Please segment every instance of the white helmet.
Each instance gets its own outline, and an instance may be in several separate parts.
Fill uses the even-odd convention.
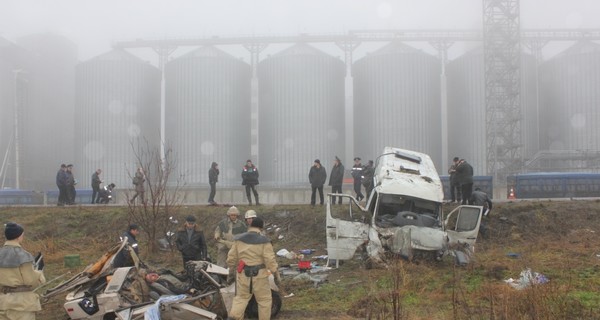
[[[245,215],[245,219],[252,218],[256,218],[257,216],[256,211],[254,210],[249,210],[247,211],[246,211]]]

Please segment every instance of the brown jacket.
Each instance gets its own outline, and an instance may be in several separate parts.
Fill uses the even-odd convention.
[[[41,307],[38,294],[33,291],[33,290],[46,281],[42,272],[33,269],[33,256],[22,248],[17,240],[5,241],[4,247],[0,248],[0,287],[31,286],[31,291],[6,293],[0,293],[0,310],[33,311],[40,311]]]
[[[267,240],[266,242],[254,244],[244,242],[240,240],[240,237],[237,237],[228,255],[227,262],[228,267],[232,270],[236,269],[240,260],[243,260],[247,266],[254,266],[264,264],[265,268],[261,269],[257,277],[261,278],[264,277],[268,277],[269,271],[275,275],[278,270],[278,265],[275,259],[275,256],[271,242]],[[248,233],[255,233],[259,235],[259,237],[266,238],[260,234],[260,229],[254,227],[250,227]]]

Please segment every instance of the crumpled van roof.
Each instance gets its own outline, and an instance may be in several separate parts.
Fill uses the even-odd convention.
[[[375,188],[377,192],[387,194],[397,194],[439,202],[443,202],[443,190],[441,181],[431,158],[426,154],[414,151],[390,147],[384,147],[384,153],[378,159],[376,163],[375,174]]]

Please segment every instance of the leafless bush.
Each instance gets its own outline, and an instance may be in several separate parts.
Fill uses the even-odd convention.
[[[143,168],[145,175],[145,191],[142,199],[138,202],[130,201],[129,195],[127,195],[129,221],[139,224],[142,232],[146,234],[148,241],[148,253],[155,253],[158,249],[158,239],[166,234],[170,226],[169,217],[175,214],[182,201],[180,190],[185,183],[183,175],[176,175],[177,160],[171,147],[164,146],[164,155],[160,153],[160,148],[151,146],[147,139],[130,143],[136,159],[137,167]],[[128,172],[131,179],[136,173]]]

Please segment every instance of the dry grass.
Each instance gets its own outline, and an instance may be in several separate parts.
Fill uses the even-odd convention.
[[[438,262],[399,262],[369,270],[364,269],[359,261],[347,261],[338,269],[329,272],[328,282],[315,288],[312,283],[298,284],[284,278],[284,288],[296,296],[285,301],[280,319],[549,319],[600,319],[600,259],[596,255],[600,250],[600,201],[570,201],[566,202],[533,202],[497,204],[488,222],[490,236],[477,242],[475,260],[466,268],[456,268],[451,258]],[[47,263],[46,275],[49,280],[68,272],[75,273],[98,258],[103,252],[114,244],[129,222],[124,208],[111,207],[25,208],[0,208],[0,219],[17,221],[26,227],[25,248],[31,252],[44,251]],[[298,250],[308,248],[318,249],[313,255],[326,254],[324,208],[305,206],[260,206],[257,211],[266,218],[270,225],[280,227],[283,240],[274,240],[275,249]],[[209,239],[214,227],[225,215],[227,207],[182,207],[177,215],[181,222],[190,212],[196,215]],[[543,274],[551,280],[546,284],[519,290],[509,287],[503,280],[511,277],[518,278],[521,271],[526,268]],[[142,248],[142,258],[149,263],[178,270],[181,262],[178,252],[163,252],[150,258]],[[65,319],[61,299],[57,298],[43,306],[44,310],[37,319]],[[72,270],[64,267],[63,261],[65,254],[80,254],[83,266]],[[209,240],[209,250],[214,257],[214,243]],[[280,264],[294,263],[281,258]],[[518,258],[510,257],[508,253],[518,253]],[[242,213],[251,207],[240,206]],[[141,244],[143,249],[145,239],[142,233]]]

